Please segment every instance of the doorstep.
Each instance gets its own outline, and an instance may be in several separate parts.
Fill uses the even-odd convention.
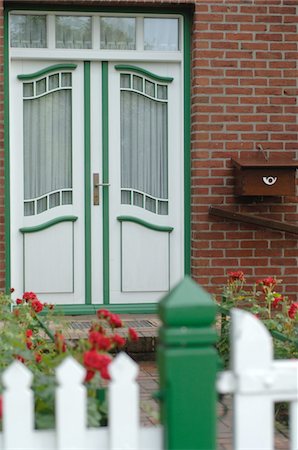
[[[121,314],[120,316],[123,322],[124,326],[123,328],[118,328],[117,331],[120,334],[124,334],[126,329],[131,328],[135,329],[139,336],[139,340],[134,342],[129,342],[124,349],[133,358],[139,361],[143,361],[147,360],[151,361],[155,359],[156,345],[157,347],[158,330],[160,323],[157,315],[151,314]],[[74,341],[80,339],[86,339],[88,336],[88,330],[90,329],[92,322],[96,322],[96,318],[95,315],[89,315],[79,316],[66,316],[61,319],[66,340]]]

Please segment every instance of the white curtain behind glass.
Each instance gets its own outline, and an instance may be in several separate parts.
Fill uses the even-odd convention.
[[[124,188],[139,190],[156,198],[168,199],[168,163],[167,140],[167,104],[150,99],[135,92],[121,91],[121,187]]]
[[[24,100],[24,200],[40,197],[45,194],[53,191],[72,187],[72,167],[71,144],[71,90],[60,90],[35,99]]]

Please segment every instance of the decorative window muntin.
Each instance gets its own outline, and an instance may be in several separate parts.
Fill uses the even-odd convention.
[[[121,203],[143,208],[155,214],[168,215],[168,110],[167,95],[168,85],[139,74],[120,73],[121,131]],[[163,99],[158,97],[158,87],[163,87]]]
[[[24,143],[24,212],[26,216],[38,214],[57,206],[72,204],[72,84],[71,79],[72,73],[62,71],[45,75],[37,79],[23,82],[23,109]]]

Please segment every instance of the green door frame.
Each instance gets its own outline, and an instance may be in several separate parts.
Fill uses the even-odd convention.
[[[150,14],[154,13],[163,14],[178,14],[183,16],[183,28],[184,32],[183,41],[184,117],[184,275],[191,275],[191,160],[190,156],[191,140],[190,128],[191,123],[191,12],[187,9],[164,9],[131,7],[125,8],[120,12],[133,14],[139,13]],[[77,305],[57,305],[57,310],[62,310],[64,314],[94,314],[100,305],[92,304],[91,293],[91,194],[90,159],[90,61],[84,61],[84,118],[85,185],[85,304]],[[4,15],[4,138],[5,172],[5,243],[6,291],[9,292],[11,285],[11,260],[10,243],[11,239],[10,232],[10,164],[9,133],[9,11],[14,10],[36,10],[36,5],[25,5],[16,3],[5,8]],[[102,125],[103,169],[103,181],[108,183],[108,88],[108,61],[102,61],[102,113],[103,121]],[[113,305],[109,305],[109,272],[108,265],[103,264],[104,294],[104,301],[103,306],[108,309],[120,313],[152,313],[157,311],[157,303],[146,303]],[[103,229],[103,261],[109,261],[109,225],[104,220]],[[107,190],[103,190],[104,217],[108,217],[109,211],[109,200]],[[65,11],[65,6],[42,6],[37,10],[58,11]],[[98,12],[98,8],[71,7],[73,12]],[[119,8],[111,7],[100,7],[101,12],[119,12]]]

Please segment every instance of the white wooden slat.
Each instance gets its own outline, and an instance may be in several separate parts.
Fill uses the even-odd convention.
[[[139,441],[139,387],[136,381],[138,373],[138,365],[128,356],[124,353],[120,353],[109,367],[109,372],[111,376],[111,381],[109,387],[109,421],[110,443],[110,450],[140,450]]]
[[[57,444],[57,449],[61,450],[72,449],[84,449],[87,420],[86,397],[86,388],[82,385],[85,375],[85,369],[71,357],[67,357],[56,370],[56,376],[59,385],[56,391],[56,422]]]
[[[270,370],[271,370],[273,361],[273,351],[272,340],[267,330],[260,320],[251,314],[240,310],[232,310],[232,326],[231,330],[232,344],[232,356],[231,363],[237,385],[236,392],[234,396],[233,410],[234,424],[235,425],[233,437],[235,450],[257,450],[264,449],[269,450],[273,449],[274,433],[274,415],[273,400],[266,390],[271,387],[273,380]],[[263,392],[259,392],[260,385],[261,383]]]
[[[298,400],[297,400],[290,402],[290,411],[289,409],[290,417],[290,450],[298,450]],[[298,370],[297,373],[297,391],[296,398],[298,398]]]
[[[14,361],[4,372],[2,378],[4,387],[3,402],[3,442],[5,450],[15,450],[19,449],[30,448],[30,442],[32,437],[34,424],[34,404],[33,393],[31,389],[31,385],[33,377],[32,373],[19,361]]]

